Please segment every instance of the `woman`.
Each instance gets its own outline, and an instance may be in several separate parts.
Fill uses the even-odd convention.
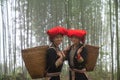
[[[62,68],[64,57],[65,57],[62,51],[60,51],[59,46],[61,43],[63,39],[63,36],[67,34],[67,30],[64,28],[60,26],[57,26],[47,31],[47,33],[52,44],[50,46],[47,51],[47,65],[46,69],[47,71],[47,75],[46,73],[47,80],[60,80],[60,73]]]
[[[70,39],[71,39],[72,45],[64,51],[68,52],[67,53],[66,57],[67,56],[68,63],[70,68],[70,80],[88,80],[88,79],[85,74],[86,70],[85,66],[86,62],[87,52],[85,46],[84,48],[84,44],[86,32],[85,30],[75,30],[69,29],[67,34]]]

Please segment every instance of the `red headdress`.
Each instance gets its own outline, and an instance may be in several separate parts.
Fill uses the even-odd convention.
[[[47,31],[48,36],[49,34],[50,39],[53,39],[56,35],[61,34],[62,35],[66,35],[67,33],[67,31],[64,27],[60,26],[56,26],[52,28]]]
[[[67,36],[70,37],[75,36],[79,38],[80,38],[83,43],[85,42],[85,37],[87,32],[85,31],[87,30],[74,29],[71,29],[67,30]]]

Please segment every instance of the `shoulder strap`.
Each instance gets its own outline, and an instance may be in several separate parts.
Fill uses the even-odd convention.
[[[55,47],[48,46],[50,47],[48,48],[52,48],[56,51]]]

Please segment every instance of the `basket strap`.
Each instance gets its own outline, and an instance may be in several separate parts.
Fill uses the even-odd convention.
[[[56,51],[58,51],[54,48],[56,47],[51,47],[51,46],[48,48],[52,48]]]

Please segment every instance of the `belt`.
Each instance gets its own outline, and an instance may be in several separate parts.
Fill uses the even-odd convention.
[[[58,76],[60,75],[60,72],[57,72],[53,73],[46,73],[46,77]]]
[[[79,73],[83,73],[85,72],[81,70],[83,69],[77,69],[73,68],[71,69],[70,67],[70,71],[73,71]]]

